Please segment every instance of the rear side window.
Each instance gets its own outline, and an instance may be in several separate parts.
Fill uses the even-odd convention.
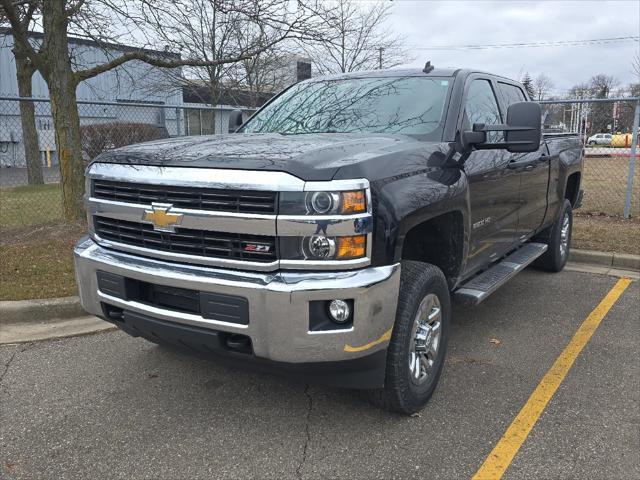
[[[466,130],[470,130],[474,123],[495,124],[502,124],[498,104],[489,80],[478,79],[472,81],[468,90],[465,105],[463,127]],[[502,132],[488,132],[487,137],[487,141],[492,143],[502,141]]]
[[[514,85],[499,82],[498,87],[505,103],[507,107],[514,103],[522,102],[526,100],[523,91],[518,87]]]

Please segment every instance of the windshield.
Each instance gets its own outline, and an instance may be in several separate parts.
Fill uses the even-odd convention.
[[[443,113],[450,82],[448,78],[406,77],[382,77],[378,78],[354,78],[305,82],[293,86],[271,102],[250,119],[242,131],[246,133],[271,133],[294,134],[323,133],[393,133],[436,136],[441,129]]]

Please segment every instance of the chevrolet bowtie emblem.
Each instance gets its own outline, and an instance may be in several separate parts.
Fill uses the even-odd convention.
[[[143,221],[151,223],[156,231],[171,232],[175,232],[175,226],[180,225],[183,218],[183,214],[168,213],[174,205],[159,203],[152,203],[151,210],[145,210],[143,217]]]

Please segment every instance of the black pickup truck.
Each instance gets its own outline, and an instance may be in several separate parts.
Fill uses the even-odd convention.
[[[90,232],[75,248],[77,278],[83,307],[127,332],[160,344],[170,343],[201,352],[218,354],[232,362],[289,372],[308,381],[373,390],[372,398],[386,408],[407,414],[419,410],[431,396],[442,371],[450,328],[451,300],[476,305],[529,264],[557,273],[567,261],[571,238],[572,212],[581,202],[582,147],[576,135],[541,136],[539,104],[529,101],[522,85],[502,77],[470,70],[436,69],[427,64],[426,69],[378,71],[312,79],[287,88],[243,124],[239,112],[231,114],[229,135],[172,138],[103,152],[88,168],[86,202]]]

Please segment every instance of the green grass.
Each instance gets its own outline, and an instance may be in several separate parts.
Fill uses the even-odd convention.
[[[62,217],[62,198],[60,184],[47,184],[49,185],[25,186],[10,188],[0,188],[0,229],[41,225],[59,221]]]

